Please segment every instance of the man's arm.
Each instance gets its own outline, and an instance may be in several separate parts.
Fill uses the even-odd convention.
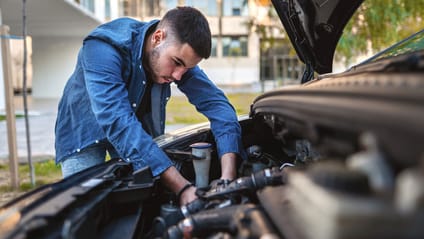
[[[232,180],[236,178],[236,174],[237,170],[236,169],[237,155],[234,153],[227,153],[221,156],[221,169],[222,167],[221,179],[228,180]]]
[[[241,137],[241,130],[235,110],[228,100],[224,93],[219,89],[215,85],[200,68],[196,67],[189,71],[184,75],[182,80],[176,83],[181,91],[185,93],[189,100],[196,108],[200,112],[207,117],[211,124],[211,129],[214,136],[217,148],[217,153],[221,160],[221,168],[222,170],[221,179],[227,179],[231,180],[236,178],[236,172],[237,158],[239,155],[242,159],[244,155]]]

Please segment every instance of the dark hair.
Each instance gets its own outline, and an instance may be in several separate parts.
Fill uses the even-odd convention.
[[[176,37],[182,44],[187,43],[191,46],[198,56],[206,59],[210,57],[211,51],[211,33],[208,22],[204,15],[198,10],[194,8],[185,6],[182,6],[169,10],[162,19],[158,26],[169,26],[171,33],[175,35]]]

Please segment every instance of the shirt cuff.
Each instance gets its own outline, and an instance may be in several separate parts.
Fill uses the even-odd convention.
[[[154,177],[158,176],[159,175],[174,164],[172,162],[168,157],[159,147],[155,147],[150,153],[150,154],[145,157],[141,158],[143,159],[132,160],[130,161],[132,162],[134,171],[144,167],[149,166],[151,170]]]
[[[241,140],[239,135],[237,134],[225,134],[216,139],[217,149],[219,159],[220,158],[226,153],[235,153],[239,154],[243,159],[244,157],[244,152]]]

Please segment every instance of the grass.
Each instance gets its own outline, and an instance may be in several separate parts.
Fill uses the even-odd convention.
[[[60,166],[56,165],[53,159],[42,161],[43,162],[37,162],[33,164],[34,168],[36,183],[35,187],[59,181],[62,177]],[[18,172],[19,172],[20,186],[17,192],[25,192],[35,188],[31,185],[30,174],[30,169],[28,164],[20,164]],[[2,175],[9,174],[9,165],[3,163],[0,167],[0,172]],[[7,181],[7,184],[2,184],[0,187],[0,193],[6,192],[13,191],[10,185],[9,186]]]
[[[191,124],[203,122],[207,120],[204,116],[197,112],[195,108],[190,104],[185,96],[173,96],[168,103],[167,108],[167,124]],[[60,166],[56,165],[53,159],[34,163],[34,167],[36,183],[35,187],[51,183],[58,181],[62,178]],[[250,105],[255,97],[260,94],[254,93],[239,93],[237,94],[228,94],[227,97],[236,110],[238,115],[249,114]],[[33,189],[30,180],[30,170],[28,164],[21,164],[19,168],[20,185],[19,192],[25,192]],[[10,181],[0,184],[0,193],[14,191],[9,185]],[[9,165],[0,165],[0,174],[4,175],[9,172]]]
[[[173,96],[169,101],[167,107],[167,119],[166,124],[192,124],[199,123],[207,121],[207,118],[201,114],[197,112],[194,106],[190,104],[185,96]],[[239,93],[235,94],[228,94],[227,96],[230,102],[234,107],[236,111],[237,115],[248,114],[250,109],[250,104],[254,101],[252,100],[260,94],[257,93]]]
[[[0,121],[2,121],[6,120],[6,115],[0,115]],[[25,116],[21,114],[16,114],[15,117],[18,118],[22,118]]]

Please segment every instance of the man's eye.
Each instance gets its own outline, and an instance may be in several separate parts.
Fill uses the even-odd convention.
[[[176,66],[181,66],[182,65],[181,62],[174,60],[173,61]]]

